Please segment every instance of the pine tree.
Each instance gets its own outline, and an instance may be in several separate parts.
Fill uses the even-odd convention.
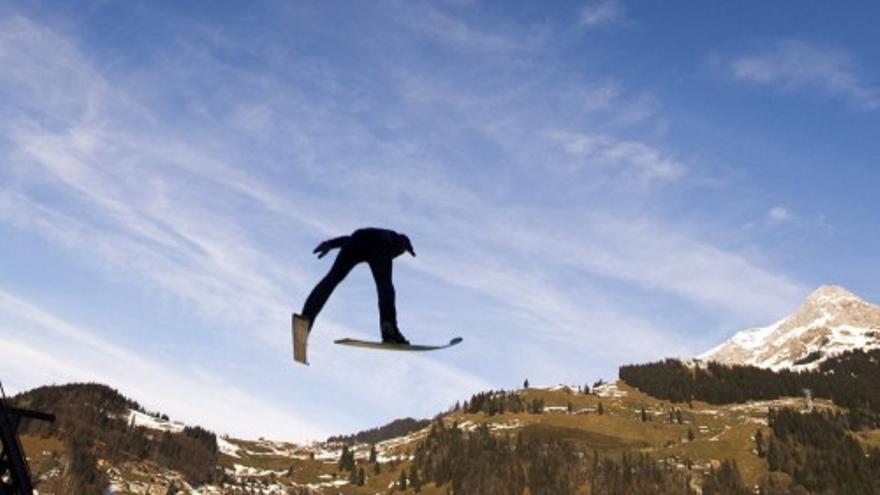
[[[410,471],[410,486],[415,493],[420,493],[422,485],[420,476],[419,476],[417,468],[413,466]]]
[[[572,414],[573,410],[573,405],[571,401],[569,401],[567,405],[567,410],[568,414]]]
[[[371,449],[369,455],[369,462],[374,464],[377,460],[377,452],[375,444],[373,444],[372,446],[371,444]]]
[[[724,460],[717,471],[713,469],[710,472],[704,479],[703,493],[707,495],[745,495],[751,492],[745,488],[735,461]]]
[[[338,462],[338,471],[351,471],[355,469],[355,459],[354,452],[349,449],[347,445],[344,445],[340,458]]]
[[[524,389],[528,389],[529,387],[529,383],[528,379],[525,379],[524,382],[523,387]]]
[[[688,440],[690,441],[694,441],[695,437],[695,435],[691,427],[688,430]]]
[[[766,449],[764,437],[762,432],[760,429],[755,432],[754,438],[756,446],[757,455],[762,458],[766,456]]]
[[[379,462],[377,462],[374,464],[373,471],[374,475],[379,475],[381,472],[381,466]]]
[[[771,471],[777,471],[782,469],[782,465],[783,455],[775,439],[771,437],[768,447],[767,451],[767,455],[768,469]]]
[[[541,398],[533,399],[530,405],[529,412],[533,414],[539,414],[543,413],[545,405],[545,400]]]
[[[363,486],[365,483],[366,479],[366,475],[364,470],[362,466],[358,469],[357,478],[357,483],[355,483],[359,486]]]
[[[338,471],[341,471],[345,469],[347,458],[349,451],[348,446],[344,444],[338,463]]]
[[[604,407],[601,401],[598,403],[597,410],[598,415],[604,415]]]
[[[647,422],[648,420],[647,414],[645,409],[644,406],[641,410],[640,416],[642,422]]]
[[[404,491],[408,490],[407,489],[407,480],[406,471],[402,469],[398,482],[398,486],[399,490]]]

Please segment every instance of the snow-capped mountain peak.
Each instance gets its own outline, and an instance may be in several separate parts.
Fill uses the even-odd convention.
[[[698,359],[715,361],[727,364],[745,364],[774,369],[788,368],[801,369],[816,366],[830,356],[852,349],[868,349],[880,347],[880,307],[867,303],[843,287],[830,285],[820,287],[811,294],[793,314],[769,326],[749,329],[739,332],[729,340],[701,355]]]
[[[825,285],[819,287],[812,293],[808,297],[805,302],[814,305],[832,305],[841,303],[854,302],[866,304],[863,300],[845,288],[837,285]]]

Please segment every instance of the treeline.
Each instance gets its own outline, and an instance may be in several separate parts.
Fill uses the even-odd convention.
[[[832,400],[835,404],[850,409],[850,423],[856,428],[874,428],[880,425],[880,381],[875,377],[880,376],[880,350],[865,351],[854,350],[832,358],[820,364],[817,370],[797,372],[785,369],[777,371],[751,366],[736,365],[730,366],[712,362],[690,367],[675,359],[639,365],[622,366],[619,370],[621,380],[652,396],[675,402],[685,402],[699,400],[714,404],[740,403],[752,400],[769,400],[787,396],[801,396],[807,388],[813,396]]]
[[[530,401],[525,399],[517,392],[502,391],[494,391],[482,392],[475,394],[468,400],[455,408],[470,414],[483,413],[490,416],[498,414],[527,412],[535,414],[539,414],[543,412],[545,404],[544,400],[540,398],[534,398]]]
[[[647,495],[689,495],[693,493],[688,473],[679,471],[646,455],[625,453],[619,460],[601,456],[595,451],[585,452],[562,440],[534,437],[493,435],[485,425],[469,432],[463,430],[456,424],[448,426],[441,421],[435,421],[426,439],[417,447],[411,471],[419,474],[421,481],[447,487],[447,492],[455,495],[474,493],[486,495],[562,495],[588,492],[594,495],[627,495],[635,493]],[[706,473],[703,479],[706,495],[743,495],[747,494],[735,463],[724,462],[719,470]]]
[[[719,468],[710,470],[702,475],[701,491],[696,490],[691,483],[692,477],[686,473],[674,471],[671,467],[658,462],[648,455],[639,453],[624,453],[620,461],[595,456],[590,483],[591,489],[590,493],[600,495],[661,495],[684,494],[690,495],[698,493],[705,495],[749,495],[753,493],[745,487],[735,461],[729,460],[722,461]]]
[[[489,495],[520,495],[527,486],[533,495],[560,495],[575,492],[586,480],[585,460],[568,444],[551,440],[546,442],[525,439],[519,436],[514,440],[509,437],[492,435],[485,425],[467,433],[456,425],[447,426],[441,421],[435,421],[428,435],[417,447],[413,464],[420,474],[423,481],[429,481],[439,485],[448,485],[453,494],[479,493]]]
[[[357,443],[368,443],[373,444],[390,439],[405,436],[415,431],[422,429],[430,424],[430,420],[418,420],[408,417],[409,418],[399,419],[380,427],[374,428],[349,435],[342,435],[332,436],[327,439],[327,442],[333,442],[342,443],[348,445],[353,445]]]
[[[186,427],[181,433],[159,432],[130,424],[128,414],[131,409],[144,411],[137,403],[124,397],[115,390],[104,385],[88,383],[41,387],[12,397],[12,402],[19,407],[47,411],[57,415],[54,423],[23,420],[20,429],[21,433],[45,437],[52,436],[64,439],[71,460],[65,482],[69,494],[102,493],[108,482],[97,467],[96,458],[102,458],[114,462],[137,460],[149,460],[161,466],[180,472],[190,484],[199,485],[212,480],[216,474],[218,457],[216,438],[213,433],[198,427]]]
[[[769,411],[768,421],[774,432],[765,446],[759,437],[757,448],[758,452],[765,452],[770,471],[781,471],[790,475],[794,483],[792,493],[805,488],[811,493],[880,495],[880,450],[871,448],[866,452],[854,437],[847,431],[850,427],[846,416],[819,411],[804,414],[788,409]],[[777,493],[772,486],[765,486],[764,493]]]

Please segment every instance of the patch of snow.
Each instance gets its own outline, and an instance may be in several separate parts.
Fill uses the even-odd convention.
[[[153,430],[164,431],[175,433],[179,433],[185,428],[184,424],[180,422],[161,419],[135,410],[130,410],[127,421],[131,424]]]
[[[251,466],[246,466],[235,463],[233,466],[232,474],[236,476],[263,477],[272,475],[281,476],[286,474],[287,470],[277,470],[279,471],[258,468]]]
[[[522,427],[522,422],[518,420],[508,421],[510,422],[498,423],[493,423],[489,425],[490,430],[494,431],[516,429]]]
[[[617,383],[606,383],[593,388],[593,393],[600,397],[622,398],[627,396],[626,392],[618,388]]]
[[[472,431],[478,427],[478,425],[473,422],[468,420],[469,421],[465,421],[458,423],[458,427],[463,430],[466,431]]]
[[[285,442],[280,442],[262,439],[252,443],[256,449],[248,448],[247,444],[240,446],[240,451],[252,456],[296,457],[301,456],[302,449],[299,446]]]
[[[320,490],[320,489],[333,487],[336,488],[350,484],[349,481],[340,479],[321,483],[309,483],[301,486],[305,486],[312,490]]]
[[[430,426],[414,431],[407,435],[386,440],[383,441],[376,444],[377,451],[380,453],[412,443],[426,437],[430,429]],[[369,450],[369,447],[367,447],[367,454]]]
[[[239,446],[232,443],[221,437],[217,437],[217,443],[220,453],[233,457],[239,458],[241,457],[239,453],[242,449]]]
[[[504,422],[486,423],[490,431],[506,430],[520,428],[524,424],[519,420],[515,420]],[[465,431],[472,432],[482,425],[468,421],[459,423],[459,428]]]

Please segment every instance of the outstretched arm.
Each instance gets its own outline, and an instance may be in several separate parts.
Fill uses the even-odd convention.
[[[313,251],[314,254],[317,254],[319,259],[325,256],[330,250],[340,248],[350,236],[343,236],[335,238],[324,241],[317,246]]]

